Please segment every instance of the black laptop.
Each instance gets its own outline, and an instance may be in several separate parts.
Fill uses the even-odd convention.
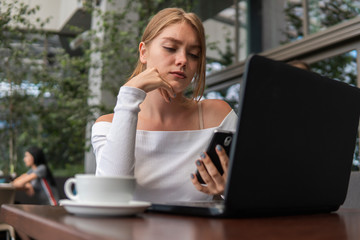
[[[258,216],[319,213],[336,211],[345,200],[353,158],[360,115],[360,89],[341,82],[324,77],[315,73],[296,68],[282,62],[276,61],[257,55],[253,55],[247,60],[245,73],[241,85],[240,96],[239,121],[230,152],[230,163],[224,201],[215,201],[211,203],[196,202],[188,203],[153,203],[150,211],[156,211],[180,214],[189,214],[201,216]]]

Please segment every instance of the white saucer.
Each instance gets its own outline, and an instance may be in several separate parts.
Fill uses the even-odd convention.
[[[147,208],[151,206],[151,203],[149,202],[132,201],[128,203],[109,204],[91,203],[78,202],[72,200],[64,199],[59,201],[60,206],[63,206],[68,212],[76,215],[91,216],[128,216],[144,212]]]

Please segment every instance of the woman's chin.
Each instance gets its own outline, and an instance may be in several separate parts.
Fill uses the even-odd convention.
[[[187,86],[182,85],[184,84],[174,83],[169,84],[171,85],[173,90],[174,90],[175,94],[177,94],[181,93],[185,91],[186,88],[187,90]]]

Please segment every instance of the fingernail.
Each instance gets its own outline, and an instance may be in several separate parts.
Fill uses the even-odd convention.
[[[194,179],[194,174],[191,174],[191,179]]]
[[[216,149],[219,151],[223,150],[222,149],[221,145],[217,144],[219,145],[216,145]]]
[[[203,152],[200,156],[202,157],[200,158],[204,158],[202,159],[206,158],[205,152],[204,154]]]
[[[201,161],[199,160],[197,160],[196,163],[197,166],[201,166]]]

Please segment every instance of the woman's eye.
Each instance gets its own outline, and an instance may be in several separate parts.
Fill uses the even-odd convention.
[[[167,47],[162,47],[165,49],[170,52],[174,52],[177,50],[175,48]]]
[[[199,56],[196,54],[189,53],[189,56],[194,59],[199,59]]]

